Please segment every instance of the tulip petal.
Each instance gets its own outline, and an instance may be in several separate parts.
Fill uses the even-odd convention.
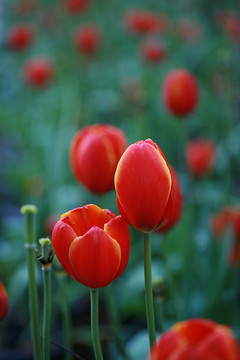
[[[77,235],[77,236],[81,236],[91,229],[91,227],[95,225],[102,229],[103,229],[105,223],[112,219],[112,212],[111,214],[104,210],[93,204],[90,204],[83,207],[76,208],[62,215],[62,221],[71,226]]]
[[[171,176],[166,162],[156,147],[149,143],[141,141],[128,147],[124,154],[119,161],[115,175],[115,184],[118,200],[121,206],[119,212],[123,209],[124,215],[133,227],[141,231],[152,231],[159,226],[162,217],[166,207],[171,187]]]
[[[74,271],[73,271],[69,258],[69,249],[72,242],[76,237],[77,236],[73,229],[66,222],[65,224],[62,220],[58,221],[54,227],[52,234],[52,245],[54,249],[54,251],[59,261],[63,267],[68,273],[71,277],[75,279]]]
[[[126,267],[128,262],[130,251],[130,234],[129,229],[127,223],[123,220],[121,216],[117,216],[104,225],[104,231],[106,231],[111,237],[117,241],[120,246],[121,250],[121,260],[119,268],[117,273],[115,277],[115,279],[120,276]]]
[[[106,286],[113,281],[118,271],[121,259],[121,250],[117,241],[101,229],[94,225],[87,233],[82,236],[75,238],[70,247],[69,255],[72,266],[76,275],[76,280],[88,287],[93,288],[98,288]]]

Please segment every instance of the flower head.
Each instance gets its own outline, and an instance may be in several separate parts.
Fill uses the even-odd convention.
[[[121,216],[117,216],[108,210],[103,210],[95,205],[92,204],[74,209],[62,215],[61,220],[58,221],[54,227],[52,235],[52,244],[58,260],[71,277],[88,287],[93,288],[105,287],[115,279],[121,275],[127,265],[130,249],[130,234],[127,223],[123,220]]]
[[[30,60],[25,64],[24,68],[24,72],[23,74],[26,82],[32,86],[35,87],[43,87],[49,84],[53,76],[53,70],[54,68],[52,63],[48,58],[42,57],[37,57]]]
[[[2,282],[0,280],[0,320],[1,320],[6,316],[8,309],[8,296],[5,288]]]

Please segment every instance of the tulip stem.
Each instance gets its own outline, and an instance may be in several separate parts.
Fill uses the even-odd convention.
[[[41,360],[42,356],[41,346],[40,327],[39,317],[38,308],[39,310],[38,301],[38,297],[36,279],[36,270],[35,266],[36,262],[35,247],[36,247],[35,240],[35,215],[38,209],[33,205],[25,205],[21,207],[21,212],[24,216],[25,224],[25,237],[26,241],[25,246],[27,254],[27,263],[29,282],[29,301],[30,311],[31,327],[31,331],[33,346],[34,360]]]
[[[151,238],[150,233],[145,233],[143,234],[144,238],[144,266],[145,288],[145,292],[146,312],[148,328],[149,338],[150,348],[153,345],[156,339],[155,321],[154,314],[153,300],[152,283],[151,257]]]
[[[103,360],[103,356],[100,342],[99,331],[99,326],[98,321],[99,323],[98,314],[99,303],[98,296],[98,289],[91,289],[90,287],[91,308],[91,329],[92,337],[94,352],[96,360]]]
[[[68,303],[67,293],[66,272],[63,270],[59,270],[56,272],[60,287],[61,298],[60,302],[61,302],[63,316],[63,320],[65,333],[65,345],[67,349],[71,351],[72,350],[71,331],[71,318]],[[72,357],[71,353],[66,352],[65,359],[66,360],[70,360],[73,358]]]

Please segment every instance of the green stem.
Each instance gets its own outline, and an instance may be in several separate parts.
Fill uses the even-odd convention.
[[[101,347],[99,335],[98,312],[98,289],[90,289],[91,305],[91,327],[92,337],[94,352],[96,360],[103,360],[102,350]]]
[[[60,288],[60,294],[61,292],[60,300],[62,308],[63,320],[65,332],[65,345],[67,349],[71,351],[72,350],[71,331],[71,318],[68,304],[67,289],[66,276],[66,272],[63,270],[59,271],[57,271],[57,276],[59,280]],[[65,360],[71,360],[73,356],[69,353],[65,353]]]
[[[35,266],[36,262],[35,247],[36,247],[35,240],[35,215],[37,211],[36,207],[32,205],[25,205],[21,207],[21,212],[24,216],[25,224],[25,237],[26,241],[25,245],[27,253],[27,263],[29,282],[29,295],[31,327],[31,332],[33,344],[34,360],[39,360],[42,358],[41,349],[40,325],[38,312],[39,308],[38,303],[38,297],[36,279],[36,270]]]
[[[107,309],[111,325],[112,331],[114,335],[118,348],[121,354],[125,359],[129,359],[129,355],[127,353],[121,334],[121,330],[120,328],[121,326],[116,306],[113,295],[113,283],[110,283],[106,288],[106,299]]]
[[[150,233],[145,233],[143,234],[144,238],[144,265],[145,287],[145,292],[146,312],[148,328],[149,338],[150,348],[153,345],[156,339],[155,321],[154,314],[153,300],[152,285],[151,259],[151,238]]]

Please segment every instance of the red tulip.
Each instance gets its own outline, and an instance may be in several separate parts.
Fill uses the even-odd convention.
[[[198,40],[202,37],[203,30],[200,24],[192,20],[188,19],[181,19],[178,24],[178,26],[177,30],[180,37],[183,41],[190,41],[190,42]]]
[[[198,139],[190,141],[187,145],[185,152],[186,160],[189,171],[192,175],[196,177],[200,177],[206,175],[212,168],[216,159],[216,146],[214,142],[210,140],[206,139]]]
[[[123,220],[121,216],[117,216],[108,210],[103,210],[95,205],[91,204],[78,208],[74,209],[62,215],[61,220],[58,221],[54,227],[52,235],[52,244],[57,257],[63,267],[71,277],[88,287],[93,288],[105,287],[122,274],[127,265],[130,249],[130,234],[127,223]]]
[[[238,344],[231,329],[227,326],[221,325],[212,321],[204,319],[191,319],[176,324],[168,331],[163,334],[153,347],[147,360],[221,360],[240,360],[239,348]]]
[[[175,115],[180,116],[188,115],[195,110],[198,100],[198,85],[196,80],[194,76],[188,71],[184,69],[176,69],[172,71],[165,77],[163,85],[163,98],[165,105],[169,111]]]
[[[240,263],[240,208],[232,206],[226,206],[221,212],[217,214],[213,214],[210,219],[210,227],[215,236],[218,237],[222,236],[226,230],[231,229],[233,232],[233,245],[230,250],[229,257],[229,263],[233,265]]]
[[[228,37],[233,40],[239,42],[240,40],[240,24],[239,15],[236,13],[228,11],[221,11],[220,13],[219,11],[216,17],[217,21],[223,29]]]
[[[0,282],[0,320],[1,320],[6,316],[8,309],[8,296],[5,288],[1,281]]]
[[[30,60],[25,64],[24,71],[24,77],[26,82],[31,85],[35,87],[43,87],[49,84],[49,83],[52,79],[53,75],[53,65],[49,59],[45,58],[39,58],[34,58]]]
[[[158,228],[157,232],[165,232],[174,226],[178,221],[181,215],[182,211],[182,204],[183,202],[181,189],[179,180],[176,172],[171,165],[169,168],[172,180],[172,184],[170,194],[165,212],[165,216],[163,217],[167,220],[166,221],[162,220],[163,225]]]
[[[150,39],[150,38],[143,42],[140,48],[140,53],[142,57],[146,62],[150,62],[155,63],[153,62],[158,62],[164,58],[166,54],[166,48],[163,44],[163,43],[154,39]]]
[[[75,32],[74,35],[74,42],[77,49],[81,52],[87,55],[91,55],[95,54],[99,47],[101,41],[102,35],[100,28],[96,25],[87,25],[79,27]]]
[[[92,192],[101,194],[113,189],[114,187],[114,174],[119,160],[127,146],[126,138],[123,132],[119,129],[113,126],[105,124],[97,124],[92,126],[86,126],[75,135],[71,143],[70,156],[70,161],[72,170],[77,180],[88,188]]]
[[[20,51],[25,49],[32,43],[34,35],[32,28],[29,25],[25,24],[20,24],[10,29],[7,35],[7,44],[10,49],[16,51]]]
[[[14,4],[15,11],[16,11],[18,15],[27,15],[33,11],[36,7],[37,6],[37,2],[33,0],[20,0]]]
[[[165,29],[166,25],[166,19],[164,15],[157,13],[156,13],[142,9],[129,9],[124,15],[124,23],[128,30],[129,30],[135,33],[142,34],[157,32],[161,32]]]
[[[82,12],[88,8],[90,4],[90,1],[88,0],[65,0],[65,6],[69,12],[73,14]]]
[[[115,175],[115,187],[117,195],[117,199],[118,209],[120,213],[128,222],[133,227],[143,232],[150,232],[155,230],[161,225],[162,221],[169,197],[171,188],[171,177],[167,162],[160,148],[152,140],[148,139],[145,141],[140,141],[128,147],[122,156],[118,164]]]

